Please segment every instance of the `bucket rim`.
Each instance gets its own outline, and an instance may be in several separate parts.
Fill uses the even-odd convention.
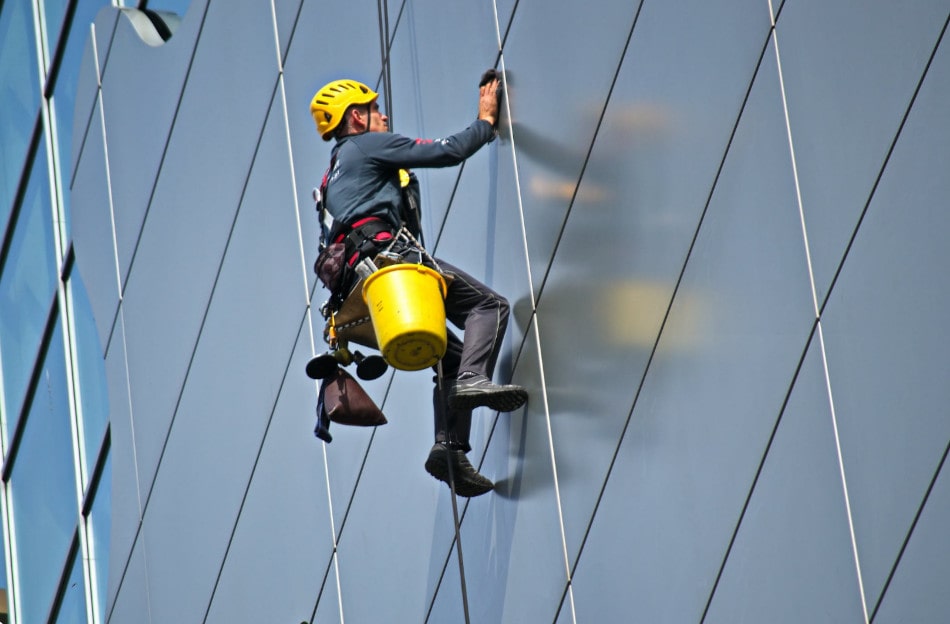
[[[362,289],[364,298],[367,290],[370,285],[376,278],[386,274],[400,270],[406,270],[413,269],[423,273],[427,273],[436,278],[437,278],[443,298],[447,296],[447,285],[443,276],[437,271],[420,263],[399,263],[384,267],[370,274],[364,281]]]

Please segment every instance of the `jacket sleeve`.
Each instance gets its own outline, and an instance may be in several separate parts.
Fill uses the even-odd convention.
[[[371,160],[382,166],[398,168],[427,168],[454,166],[465,160],[494,138],[494,129],[487,121],[477,120],[466,129],[449,137],[435,140],[415,139],[396,134],[384,133],[367,133],[360,136],[360,140],[355,142],[359,149]]]

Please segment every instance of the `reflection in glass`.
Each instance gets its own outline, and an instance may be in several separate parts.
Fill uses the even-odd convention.
[[[110,551],[109,546],[109,538],[111,530],[111,489],[112,477],[111,454],[109,454],[104,465],[100,480],[96,487],[96,492],[89,518],[91,525],[92,560],[91,564],[96,586],[97,608],[101,621],[106,620],[102,616],[107,607],[108,568]]]
[[[32,35],[33,31],[31,2],[27,0],[9,0],[0,4],[0,83],[4,88],[0,95],[0,185],[0,237],[4,232],[23,167],[26,152],[39,107],[39,85],[35,47]]]
[[[77,524],[77,502],[62,327],[58,322],[49,344],[35,390],[10,478],[18,565],[18,603],[23,622],[42,622],[47,618]]]
[[[13,431],[20,412],[27,383],[36,360],[39,344],[56,288],[56,267],[46,153],[43,149],[37,151],[36,158],[14,231],[10,249],[0,276],[0,361],[2,365],[4,396],[4,411],[8,434]]]
[[[82,562],[81,557],[73,557],[72,567],[68,581],[64,589],[58,611],[54,620],[55,624],[83,624],[87,623],[86,614],[86,608]]]
[[[76,345],[79,386],[78,390],[80,401],[84,443],[84,466],[87,471],[92,469],[98,455],[107,424],[109,411],[105,364],[96,326],[87,292],[78,271],[73,271],[68,282],[71,304],[71,317],[73,321],[73,333]],[[88,478],[88,474],[83,477],[84,484]]]

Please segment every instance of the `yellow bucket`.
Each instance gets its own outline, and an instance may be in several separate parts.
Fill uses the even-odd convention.
[[[446,282],[439,273],[423,265],[403,263],[389,266],[373,273],[365,280],[362,292],[363,298],[368,307],[380,352],[388,364],[400,370],[414,371],[433,366],[445,355],[447,343],[446,322],[444,300],[447,290]]]

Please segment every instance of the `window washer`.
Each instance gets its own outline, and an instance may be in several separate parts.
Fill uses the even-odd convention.
[[[468,128],[447,138],[432,140],[410,138],[389,132],[387,116],[380,111],[377,92],[354,80],[334,80],[319,90],[312,99],[310,110],[323,141],[336,140],[323,186],[324,209],[333,218],[330,225],[321,220],[323,242],[345,242],[345,263],[352,268],[364,258],[373,258],[392,243],[401,227],[406,227],[412,235],[421,240],[418,212],[418,183],[406,169],[456,166],[494,138],[498,115],[499,80],[493,69],[483,75],[479,89],[478,117]],[[456,494],[469,497],[487,493],[495,484],[477,471],[467,459],[472,411],[481,405],[497,411],[514,411],[527,401],[526,389],[513,385],[496,385],[491,381],[508,321],[510,307],[506,299],[470,275],[443,260],[418,253],[421,262],[451,278],[445,302],[446,318],[464,332],[464,342],[449,330],[447,349],[441,361],[443,384],[437,378],[434,393],[435,442],[424,465],[428,473],[447,484],[452,473]],[[345,293],[353,287],[354,271],[343,271],[347,274],[338,290]]]

